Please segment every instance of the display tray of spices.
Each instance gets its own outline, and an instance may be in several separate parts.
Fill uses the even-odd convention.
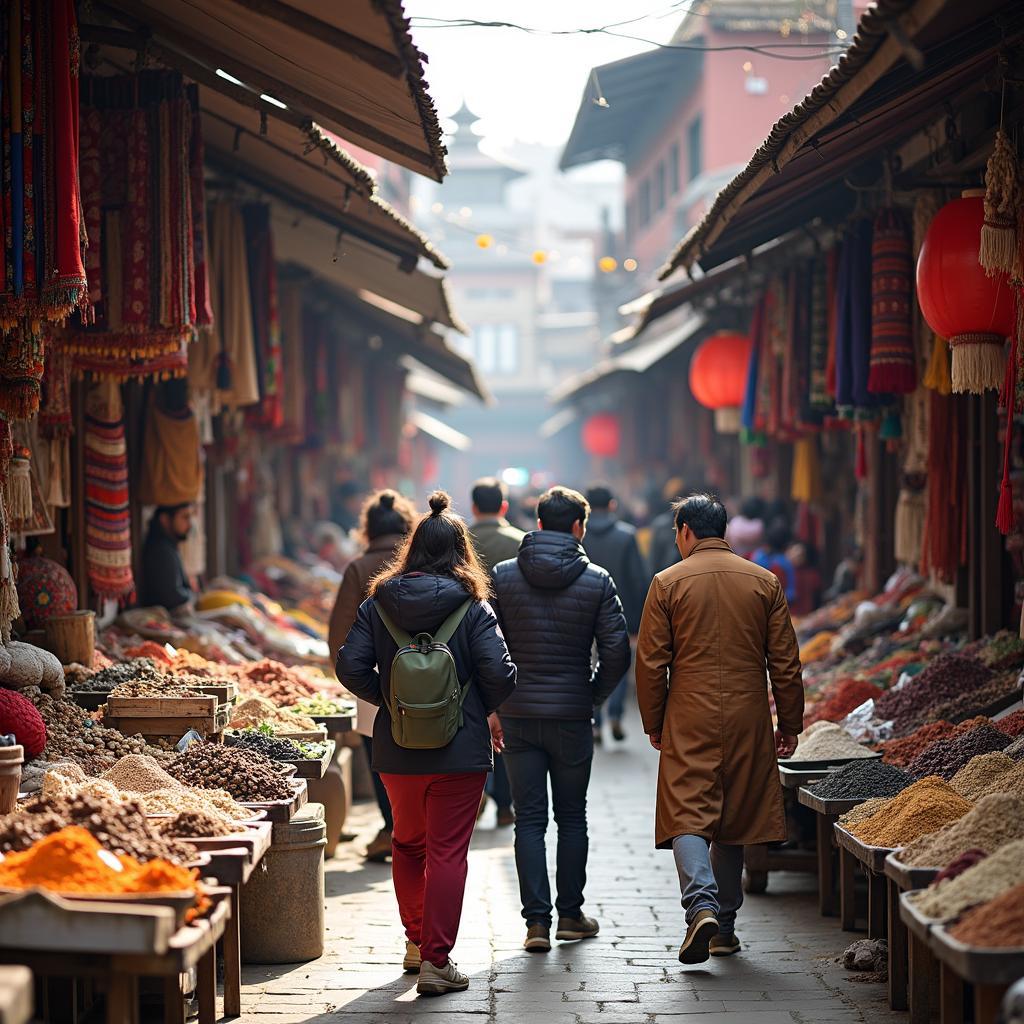
[[[837,844],[854,855],[858,861],[875,873],[880,874],[884,872],[886,858],[893,852],[893,848],[872,846],[863,842],[836,822],[834,827]]]
[[[257,751],[275,762],[293,767],[300,778],[320,779],[324,776],[334,754],[335,746],[334,741],[297,741],[277,736],[270,725],[262,725],[256,728],[249,728],[225,734],[225,744]]]
[[[899,905],[900,918],[910,932],[924,944],[929,944],[932,930],[937,923],[935,919],[929,917],[922,913],[913,900],[916,891],[905,891],[900,894]]]
[[[320,694],[316,694],[298,701],[290,706],[288,710],[294,713],[308,717],[318,724],[325,726],[329,733],[343,733],[351,731],[354,725],[355,708],[351,701],[333,699]]]
[[[862,759],[851,762],[827,776],[813,786],[801,788],[798,795],[799,801],[819,813],[830,815],[842,815],[869,798],[895,796],[914,781],[907,773],[878,759]]]
[[[289,822],[294,815],[308,800],[308,785],[305,779],[296,778],[288,781],[293,788],[291,796],[287,799],[255,802],[241,801],[242,805],[253,810],[262,810],[266,812],[266,821],[279,824]]]
[[[898,858],[900,851],[895,851],[886,857],[884,864],[884,872],[888,878],[892,879],[903,892],[924,888],[931,884],[941,869],[908,865]]]
[[[1019,980],[1024,960],[1024,943],[1014,947],[986,947],[970,945],[952,934],[964,925],[961,921],[957,926],[935,925],[930,932],[930,945],[935,956],[961,978],[975,985],[1007,986]],[[984,910],[988,905],[984,905],[975,911]]]
[[[229,849],[245,849],[250,863],[257,863],[270,847],[272,836],[272,823],[267,820],[255,823],[240,823],[235,830],[223,835],[211,836],[191,836],[188,841],[198,849],[207,852]]]

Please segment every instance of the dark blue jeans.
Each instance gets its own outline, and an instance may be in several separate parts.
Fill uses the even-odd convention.
[[[494,770],[489,774],[485,788],[485,792],[493,799],[500,810],[509,810],[512,805],[512,797],[504,758],[497,754],[494,758]]]
[[[621,721],[624,716],[627,691],[629,683],[629,674],[627,673],[618,684],[603,706],[595,709],[594,716],[594,722],[599,728],[603,723],[605,711],[612,722]]]
[[[579,918],[582,913],[588,853],[586,802],[594,747],[591,721],[502,718],[506,746],[504,754],[516,813],[515,836],[515,855],[524,918],[528,924],[540,923],[550,927],[552,920],[552,904],[546,857],[545,836],[549,822],[548,783],[550,779],[553,812],[558,831],[556,862],[556,908],[560,917]]]

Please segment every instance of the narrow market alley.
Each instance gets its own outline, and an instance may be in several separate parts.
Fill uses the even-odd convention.
[[[836,920],[818,916],[814,876],[775,873],[765,895],[748,897],[736,927],[745,945],[741,955],[686,969],[675,961],[683,927],[672,856],[651,846],[656,760],[633,716],[628,742],[597,751],[590,795],[590,855],[586,910],[600,919],[601,937],[582,943],[556,943],[549,955],[523,953],[511,829],[496,829],[492,805],[474,835],[462,925],[454,958],[471,979],[469,991],[436,999],[416,997],[414,976],[401,974],[403,943],[388,867],[364,863],[360,854],[376,829],[376,810],[369,801],[357,804],[347,828],[358,835],[327,862],[327,942],[324,957],[308,964],[246,967],[243,974],[243,1020],[270,1024],[340,1021],[350,1024],[405,1024],[442,1021],[446,1024],[510,1024],[530,1019],[547,1024],[640,1024],[693,1018],[705,1024],[857,1024],[884,1024],[906,1018],[888,1009],[884,983],[859,983],[834,960],[859,935],[842,932]],[[553,829],[547,847],[553,853]]]

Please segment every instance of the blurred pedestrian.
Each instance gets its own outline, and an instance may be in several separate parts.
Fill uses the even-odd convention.
[[[582,544],[591,562],[607,570],[614,582],[623,607],[631,642],[635,643],[647,590],[650,580],[638,547],[635,528],[617,518],[618,502],[607,484],[593,484],[585,493],[592,510]],[[629,681],[628,671],[607,700],[605,708],[597,707],[594,718],[594,739],[599,745],[602,741],[603,710],[607,710],[612,736],[617,741],[624,741],[625,734],[622,724]]]
[[[823,596],[824,602],[831,602],[846,593],[856,590],[859,585],[864,558],[862,549],[856,544],[850,544],[846,555],[837,566],[834,573],[832,584]]]
[[[464,521],[449,511],[450,497],[438,491],[430,497],[430,512],[420,518],[398,554],[370,583],[370,598],[359,607],[356,621],[337,657],[337,675],[354,694],[381,708],[374,725],[374,769],[380,772],[394,810],[393,881],[407,940],[404,969],[419,972],[417,992],[434,995],[467,989],[469,981],[449,957],[459,930],[467,871],[468,850],[487,773],[493,768],[493,749],[502,747],[500,724],[494,712],[515,689],[516,672],[489,601],[490,580],[478,560]],[[459,727],[448,745],[415,750],[397,742],[391,713],[393,663],[400,647],[391,630],[402,631],[410,638],[403,651],[415,646],[412,638],[427,632],[433,641],[419,654],[426,659],[445,636],[460,686]]]
[[[678,955],[682,963],[693,964],[740,951],[734,920],[742,902],[743,846],[785,840],[787,832],[776,758],[792,755],[802,726],[804,699],[798,645],[782,586],[775,575],[734,554],[725,540],[728,513],[718,499],[701,493],[680,501],[676,508],[677,542],[683,561],[655,576],[643,612],[637,654],[636,677],[640,712],[652,746],[660,752],[656,822],[656,845],[673,849],[688,929]],[[767,667],[779,722],[774,737],[766,683]]]
[[[811,544],[799,542],[791,545],[786,554],[794,568],[795,580],[795,598],[790,604],[791,612],[796,616],[809,615],[821,605],[822,579],[818,566],[818,558],[816,548]]]
[[[473,520],[470,530],[480,561],[486,571],[490,572],[499,562],[515,558],[525,533],[510,524],[506,518],[509,506],[507,487],[496,478],[488,477],[477,480],[471,492]],[[496,822],[499,827],[511,826],[515,821],[510,786],[503,757],[499,754],[495,759],[494,771],[489,775],[478,813],[483,814],[489,796],[496,804]]]
[[[355,621],[360,604],[366,599],[371,580],[393,557],[412,527],[416,514],[414,505],[395,490],[385,489],[370,495],[363,504],[359,519],[359,532],[365,547],[364,553],[352,561],[345,570],[329,622],[329,648],[335,657]],[[366,859],[382,863],[392,855],[393,812],[385,788],[379,774],[371,770],[374,792],[384,824],[367,848]],[[357,732],[362,738],[368,765],[373,763],[373,726],[377,711],[376,706],[357,697]]]
[[[556,485],[538,500],[538,530],[525,536],[516,559],[499,563],[494,571],[498,616],[518,671],[517,691],[501,706],[500,715],[506,742],[505,757],[516,812],[515,855],[527,935],[523,947],[530,951],[549,952],[552,907],[544,838],[549,824],[548,779],[558,835],[555,907],[558,911],[557,940],[575,940],[597,936],[600,924],[582,913],[588,851],[586,804],[594,746],[591,722],[594,711],[611,693],[629,666],[630,652],[626,623],[614,583],[606,571],[591,563],[582,546],[590,509],[585,497],[575,491]],[[597,664],[592,667],[592,648],[596,642]]]
[[[739,513],[731,518],[728,525],[726,539],[736,554],[749,559],[763,542],[765,531],[765,503],[760,497],[752,496],[742,502]]]
[[[792,537],[789,526],[783,520],[777,520],[766,528],[764,541],[751,556],[751,560],[760,566],[774,573],[782,583],[787,601],[793,601],[796,597],[796,571],[787,553]]]
[[[685,486],[682,478],[676,477],[669,480],[662,490],[662,498],[668,507],[654,516],[650,524],[650,541],[648,563],[650,576],[678,562],[679,556],[675,541],[674,512],[671,505],[683,493]]]

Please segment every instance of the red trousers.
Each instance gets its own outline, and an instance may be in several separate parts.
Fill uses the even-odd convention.
[[[458,934],[466,880],[468,850],[486,777],[485,773],[402,775],[381,773],[394,814],[392,869],[394,885],[401,918],[408,940],[419,946],[422,959],[440,968],[447,963]]]

